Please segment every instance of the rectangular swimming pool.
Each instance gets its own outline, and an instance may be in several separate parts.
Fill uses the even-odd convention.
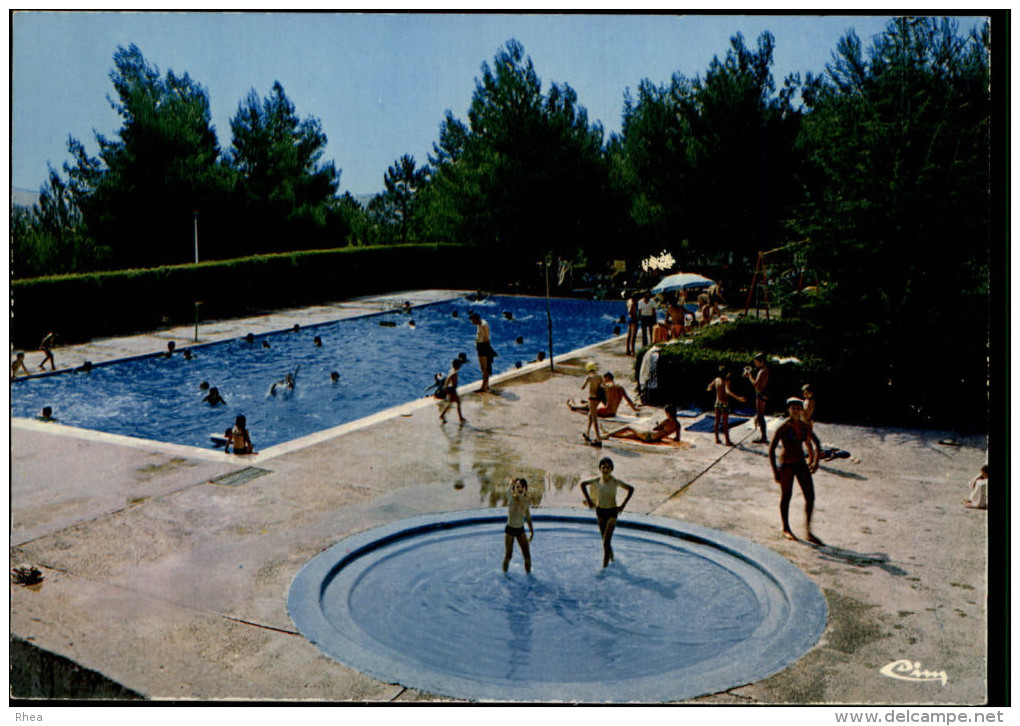
[[[82,428],[176,444],[211,448],[210,434],[231,427],[237,414],[245,414],[257,451],[360,419],[382,410],[426,396],[435,374],[448,372],[452,359],[463,351],[469,361],[460,371],[461,386],[481,379],[474,344],[476,329],[467,316],[474,309],[490,324],[492,344],[498,355],[494,362],[494,375],[533,361],[539,351],[549,354],[545,298],[494,296],[481,300],[459,299],[414,307],[408,314],[395,310],[257,336],[250,342],[239,338],[193,347],[191,361],[184,358],[180,349],[169,359],[160,354],[95,365],[89,373],[70,371],[13,381],[11,388],[12,417],[33,418],[47,405],[59,423]],[[617,334],[624,303],[553,298],[552,310],[555,357],[608,339]],[[269,396],[270,386],[296,370],[294,390]],[[217,388],[227,404],[213,407],[204,402],[203,382]],[[339,372],[339,381],[332,383],[330,372]]]

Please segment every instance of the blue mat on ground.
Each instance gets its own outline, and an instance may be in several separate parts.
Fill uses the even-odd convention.
[[[677,416],[682,417],[691,418],[699,416],[705,412],[701,408],[695,405],[677,411]]]
[[[714,413],[705,416],[697,421],[686,427],[687,431],[711,433],[714,431]],[[728,428],[732,428],[736,426],[744,423],[750,419],[731,415],[728,421]]]

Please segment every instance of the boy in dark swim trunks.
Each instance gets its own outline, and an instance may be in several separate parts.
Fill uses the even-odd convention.
[[[580,485],[582,493],[588,506],[596,508],[596,514],[603,545],[603,568],[607,567],[609,562],[615,558],[611,545],[612,536],[615,529],[618,516],[623,510],[634,493],[634,487],[615,478],[612,473],[614,468],[612,460],[608,457],[603,457],[599,463],[600,477],[582,481]],[[619,487],[625,489],[627,494],[622,504],[616,505],[616,492]],[[589,493],[589,486],[595,490],[595,502]]]
[[[452,362],[450,371],[445,378],[444,389],[446,403],[442,406],[439,417],[442,423],[446,422],[446,415],[452,405],[456,405],[458,417],[462,424],[466,421],[461,412],[461,403],[457,389],[459,377],[459,370],[462,366],[461,358],[456,358]]]
[[[489,378],[492,372],[493,360],[496,354],[490,343],[490,329],[488,323],[473,311],[469,316],[470,321],[477,327],[476,334],[476,349],[482,374],[482,382],[478,392],[492,392],[489,386]]]
[[[792,496],[794,478],[798,480],[805,502],[807,541],[818,546],[824,544],[811,532],[811,521],[815,497],[812,475],[818,469],[818,454],[810,428],[802,420],[803,402],[796,398],[790,398],[787,402],[789,417],[775,432],[769,450],[769,458],[775,481],[780,485],[781,491],[780,511],[784,538],[797,540],[789,525],[789,507]],[[778,466],[776,459],[776,449],[782,443],[782,452]],[[807,449],[807,457],[804,453],[805,445]]]
[[[527,481],[522,478],[515,478],[508,489],[507,494],[508,519],[505,528],[505,555],[502,565],[503,572],[507,572],[512,555],[514,539],[516,539],[523,555],[525,571],[531,573],[531,557],[529,544],[534,534],[527,491]],[[526,521],[531,534],[525,539],[524,532],[524,525]]]
[[[707,391],[715,390],[716,395],[715,408],[715,418],[714,425],[715,443],[720,444],[719,435],[720,423],[723,429],[726,446],[733,446],[729,433],[729,402],[730,396],[742,402],[746,400],[732,392],[729,385],[730,375],[725,366],[719,366],[719,375],[709,384]]]

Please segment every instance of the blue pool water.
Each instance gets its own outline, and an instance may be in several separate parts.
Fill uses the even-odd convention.
[[[540,350],[548,353],[546,299],[495,295],[482,301],[457,300],[415,307],[409,316],[398,311],[363,316],[255,337],[253,344],[240,338],[194,347],[192,360],[185,360],[179,351],[168,359],[159,354],[95,366],[89,373],[67,372],[14,381],[11,393],[12,416],[33,418],[48,404],[59,423],[99,431],[192,446],[211,447],[209,435],[230,428],[237,414],[245,414],[257,450],[337,426],[426,395],[435,373],[446,373],[459,352],[467,353],[468,363],[460,371],[461,385],[481,379],[474,346],[476,328],[467,318],[474,309],[490,324],[492,344],[497,353],[493,374],[514,370],[516,361],[529,364]],[[554,298],[552,302],[554,356],[613,337],[624,303]],[[271,384],[297,369],[295,390],[275,397],[267,395]],[[201,401],[207,393],[198,387],[203,380],[218,388],[227,403],[214,408]],[[333,385],[329,373],[339,371],[340,381]],[[321,337],[322,347],[314,346],[314,337]]]
[[[687,699],[757,681],[794,663],[818,641],[827,622],[827,604],[816,584],[781,556],[740,537],[675,520],[625,512],[616,526],[614,563],[602,570],[600,539],[594,513],[574,509],[534,509],[533,572],[525,575],[518,549],[506,574],[501,571],[506,515],[488,510],[423,515],[357,533],[312,558],[292,580],[287,609],[300,633],[335,660],[384,682],[466,700],[578,702],[666,702]]]

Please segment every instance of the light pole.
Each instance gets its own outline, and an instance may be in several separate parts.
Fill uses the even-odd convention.
[[[549,353],[549,363],[551,372],[555,372],[553,360],[553,338],[550,293],[549,272],[550,256],[548,252],[544,255],[545,281],[546,290],[547,312],[548,335]]]
[[[194,259],[196,266],[199,262],[198,241],[198,210],[194,210],[193,214],[194,224]],[[199,311],[199,307],[201,303],[199,301],[195,301],[195,325],[194,342],[198,343]]]

